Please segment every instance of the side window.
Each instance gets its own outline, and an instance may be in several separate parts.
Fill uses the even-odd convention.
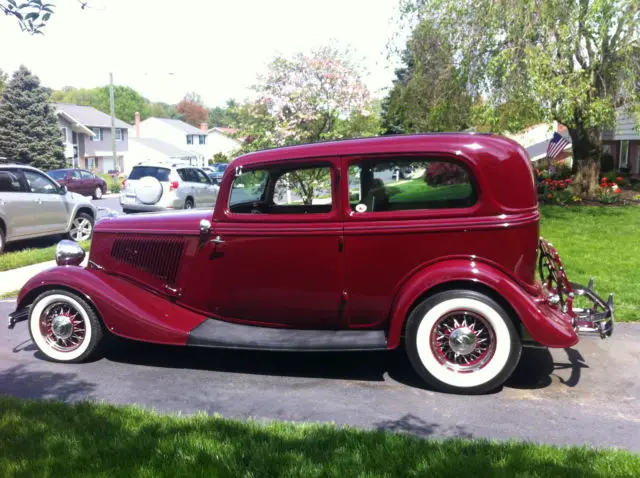
[[[80,171],[80,175],[82,179],[94,179],[94,175],[90,173],[87,171]]]
[[[465,167],[456,161],[441,159],[420,159],[416,158],[378,161],[365,161],[353,164],[349,168],[349,200],[351,208],[357,213],[408,210],[419,210],[469,207],[475,203],[477,195],[469,174]]]
[[[201,183],[206,184],[210,184],[210,181],[204,172],[196,169],[194,171],[196,174],[198,178],[198,182]]]
[[[319,205],[332,205],[331,169],[328,167],[307,168],[289,171],[282,174],[276,179],[274,190],[273,200],[274,206],[304,205],[306,206]],[[308,212],[328,212],[323,208],[316,211],[312,210]],[[277,208],[274,208],[274,212],[277,212]]]
[[[14,173],[10,171],[6,171],[2,170],[0,173],[0,192],[23,192],[19,179]]]
[[[182,181],[188,181],[188,178],[187,169],[178,169],[177,172],[179,176]]]
[[[264,170],[253,170],[249,171],[245,171],[240,175],[235,177],[231,188],[229,204],[231,206],[259,201],[263,201],[268,178],[268,172]],[[239,210],[234,212],[246,212]]]
[[[30,192],[34,193],[43,194],[58,194],[58,189],[54,183],[45,176],[41,174],[34,171],[28,170],[24,170],[23,173],[28,185]]]

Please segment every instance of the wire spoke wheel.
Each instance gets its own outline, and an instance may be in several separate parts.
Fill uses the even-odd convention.
[[[47,344],[52,348],[60,352],[72,352],[81,346],[86,337],[87,331],[86,323],[83,315],[70,304],[62,302],[55,302],[45,308],[39,318],[40,332]]]
[[[452,370],[464,373],[479,370],[490,361],[495,350],[496,343],[495,334],[492,327],[486,319],[477,313],[469,311],[455,311],[445,315],[436,321],[432,329],[430,338],[432,351],[439,362]]]

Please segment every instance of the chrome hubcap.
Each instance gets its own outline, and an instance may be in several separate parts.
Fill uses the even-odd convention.
[[[65,316],[56,316],[52,319],[51,326],[54,335],[59,339],[68,339],[72,335],[73,331],[73,326],[71,321],[69,317]]]
[[[494,332],[488,321],[480,315],[470,311],[456,311],[445,315],[436,321],[431,332],[431,348],[436,359],[444,366],[458,372],[470,372],[480,369],[490,361],[494,354],[496,342]]]
[[[82,344],[86,337],[86,325],[83,316],[72,305],[65,303],[60,302],[50,305],[45,309],[40,317],[40,333],[51,348],[63,352],[69,352],[75,350]]]
[[[97,188],[96,189],[96,197],[99,198],[102,196],[102,191],[100,187],[99,187]]]
[[[477,341],[476,336],[471,328],[467,327],[459,327],[461,328],[454,329],[449,336],[449,346],[455,354],[464,355],[472,353],[475,350]]]

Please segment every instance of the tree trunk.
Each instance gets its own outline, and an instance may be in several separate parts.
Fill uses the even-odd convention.
[[[602,142],[600,134],[600,129],[596,127],[586,127],[581,121],[577,121],[575,127],[570,127],[569,132],[572,140],[573,160],[572,173],[575,174],[575,183],[579,193],[592,197],[596,196],[599,191],[600,161],[602,150]]]

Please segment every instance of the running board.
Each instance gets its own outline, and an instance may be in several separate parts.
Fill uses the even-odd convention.
[[[381,330],[308,330],[260,327],[221,321],[214,319],[207,319],[189,333],[187,345],[192,346],[236,349],[286,351],[352,351],[387,350],[387,340],[385,331]]]

